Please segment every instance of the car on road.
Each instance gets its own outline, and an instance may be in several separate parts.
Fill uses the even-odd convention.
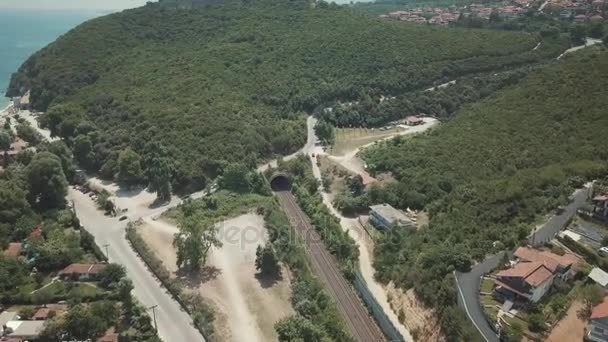
[[[127,217],[125,214],[123,217],[122,215],[119,219],[119,221],[123,221],[127,219]]]
[[[608,247],[606,246],[602,247],[598,249],[598,254],[602,255],[603,256],[608,256]]]

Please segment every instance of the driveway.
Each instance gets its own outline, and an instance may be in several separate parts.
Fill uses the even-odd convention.
[[[479,298],[478,290],[481,282],[481,276],[495,269],[499,264],[503,253],[499,253],[474,266],[470,272],[465,273],[455,272],[456,283],[458,292],[458,303],[465,311],[468,317],[487,342],[499,341],[498,337],[492,328],[490,324],[485,318]],[[586,185],[585,187],[577,190],[573,193],[571,202],[566,206],[561,214],[552,216],[544,225],[529,236],[530,243],[536,246],[540,245],[553,239],[566,225],[569,220],[575,215],[577,210],[584,205],[591,189],[590,185]]]

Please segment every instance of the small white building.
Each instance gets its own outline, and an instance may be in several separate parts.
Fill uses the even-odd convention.
[[[608,273],[597,267],[594,267],[590,273],[589,272],[588,278],[592,280],[599,285],[605,288],[608,288]]]

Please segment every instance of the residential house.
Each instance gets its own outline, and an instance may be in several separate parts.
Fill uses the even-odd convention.
[[[557,276],[565,280],[571,279],[576,273],[575,266],[581,262],[582,258],[576,254],[567,252],[563,255],[559,255],[545,250],[541,250],[525,247],[520,247],[514,252],[514,256],[521,262],[538,262],[542,263],[553,273]]]
[[[581,261],[581,257],[572,253],[566,253],[563,255],[558,255],[548,251],[538,250],[526,247],[520,247],[513,253],[516,258],[515,266],[499,272],[496,276],[495,286],[495,291],[500,294],[513,300],[526,300],[535,303],[539,301],[549,290],[555,278],[559,278],[565,280],[571,279],[576,273],[575,266]]]
[[[11,242],[7,248],[3,251],[3,255],[7,257],[11,257],[15,258],[18,257],[22,254],[23,248],[22,249],[22,244],[17,242]]]
[[[534,303],[538,302],[549,290],[553,282],[555,276],[550,269],[540,262],[519,262],[513,267],[499,272],[496,276],[495,285],[495,291],[514,301],[518,299],[528,300]]]
[[[5,334],[9,337],[27,340],[34,340],[38,338],[44,329],[45,321],[23,321],[19,320],[17,321],[11,321],[6,324]]]
[[[589,273],[588,278],[591,280],[604,288],[608,288],[608,273],[597,267],[596,267],[592,269],[593,270]]]
[[[39,308],[36,312],[33,317],[34,320],[40,320],[44,321],[48,319],[53,312],[50,308],[44,307],[43,308]]]
[[[415,227],[415,225],[402,211],[398,210],[391,206],[387,204],[382,204],[378,205],[370,206],[370,222],[377,228],[382,230],[386,230],[395,227]]]
[[[599,219],[606,218],[608,217],[608,194],[602,194],[595,196],[592,200],[593,207],[592,214],[593,216]]]
[[[61,279],[66,280],[89,281],[94,281],[98,279],[100,273],[105,269],[106,265],[104,264],[97,263],[95,264],[72,264],[68,266],[59,272],[58,275]]]
[[[605,297],[602,303],[593,308],[591,315],[589,319],[589,323],[586,329],[586,333],[585,340],[595,342],[608,342],[608,298]]]
[[[424,120],[415,116],[408,116],[405,120],[406,125],[411,126],[415,126],[419,125],[424,124]]]

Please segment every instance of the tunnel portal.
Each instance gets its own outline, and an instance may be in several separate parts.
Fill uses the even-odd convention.
[[[289,176],[285,173],[276,173],[274,174],[273,174],[270,180],[270,184],[273,191],[289,191],[291,186]]]

